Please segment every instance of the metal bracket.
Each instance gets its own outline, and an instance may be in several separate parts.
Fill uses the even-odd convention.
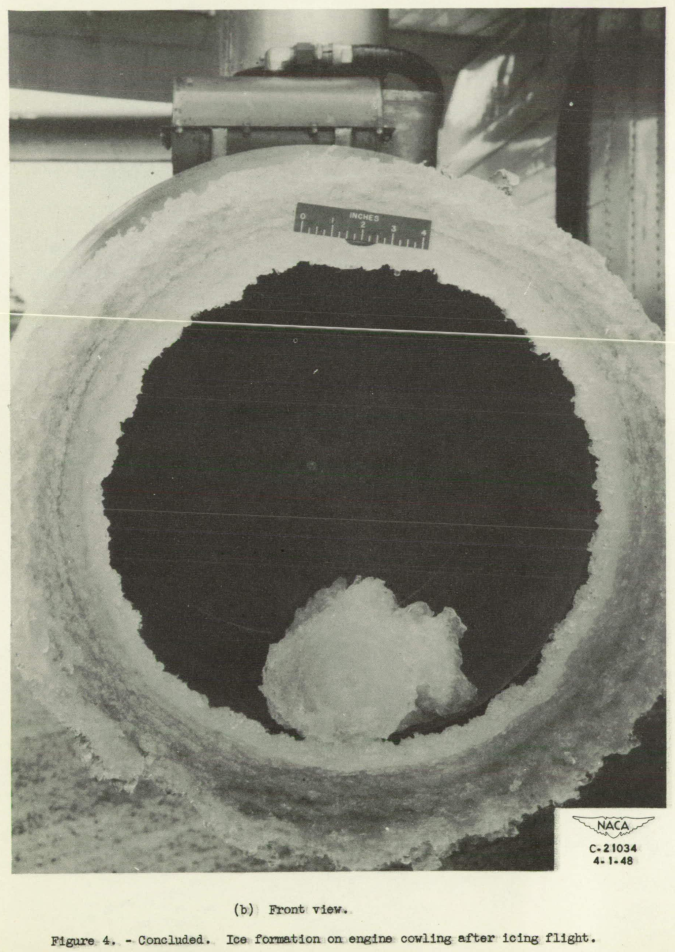
[[[340,146],[351,147],[353,139],[353,132],[352,128],[346,127],[335,128],[335,144]]]

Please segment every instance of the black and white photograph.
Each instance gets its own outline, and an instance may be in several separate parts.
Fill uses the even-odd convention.
[[[667,804],[665,685],[665,6],[380,7],[84,9],[73,6],[8,10],[12,533],[12,882],[56,880],[58,874],[238,873],[243,916],[249,874],[314,873],[390,873],[412,888],[421,873],[442,873],[450,890],[465,872],[500,873],[493,887],[508,891],[516,873],[537,873],[549,885],[561,869],[560,824],[571,824],[584,846],[583,876],[639,877]],[[481,942],[587,943],[552,928],[549,935],[488,929]],[[671,947],[650,918],[642,949],[657,952]],[[33,952],[62,943],[45,924],[45,944],[7,946],[7,952]],[[317,932],[297,919],[272,924],[289,933]],[[611,932],[603,949],[628,950]]]

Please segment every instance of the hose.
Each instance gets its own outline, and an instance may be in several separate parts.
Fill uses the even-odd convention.
[[[441,104],[444,94],[442,82],[436,69],[422,57],[409,51],[393,48],[370,45],[354,45],[352,49],[353,58],[351,63],[336,64],[330,60],[326,62],[314,57],[310,63],[298,62],[297,58],[288,63],[281,72],[271,71],[259,66],[238,72],[236,76],[241,77],[287,75],[373,76],[383,79],[389,73],[396,73],[414,82],[421,91],[433,93]]]
[[[371,45],[358,45],[353,47],[353,69],[358,74],[376,75],[383,79],[387,73],[397,73],[415,82],[421,91],[434,93],[441,101],[443,97],[443,86],[439,75],[433,66],[420,56],[412,52],[395,48],[382,47]]]

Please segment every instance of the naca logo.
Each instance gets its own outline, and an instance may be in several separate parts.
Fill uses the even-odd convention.
[[[573,818],[594,832],[603,835],[613,838],[617,838],[632,833],[649,822],[655,817],[643,817],[639,818],[629,817],[608,817],[604,816],[592,817],[587,817],[573,816]]]

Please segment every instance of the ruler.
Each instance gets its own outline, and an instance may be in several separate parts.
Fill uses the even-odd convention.
[[[342,208],[298,202],[296,209],[294,231],[312,235],[343,239],[353,244],[362,245],[385,244],[427,250],[429,246],[432,221],[402,216],[387,215],[362,209]]]

